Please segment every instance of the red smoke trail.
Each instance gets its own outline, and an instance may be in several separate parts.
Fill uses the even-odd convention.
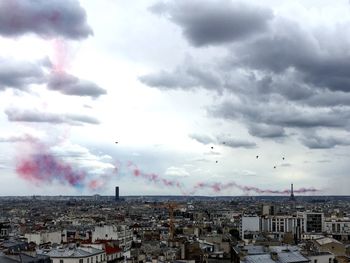
[[[75,170],[72,166],[58,159],[50,153],[40,153],[38,154],[33,154],[25,158],[19,160],[16,167],[16,170],[19,175],[26,180],[31,181],[38,184],[45,183],[52,183],[57,181],[62,184],[67,184],[74,187],[83,187],[85,182],[86,174],[84,171],[79,171]]]
[[[66,42],[62,39],[57,38],[53,40],[54,55],[53,62],[53,74],[64,74],[68,65],[69,60],[68,51],[68,46]]]
[[[106,183],[102,181],[97,179],[93,179],[95,180],[91,180],[88,184],[88,188],[92,190],[97,190],[103,188],[103,187],[105,184]]]
[[[87,188],[91,190],[96,190],[104,188],[114,175],[118,174],[122,164],[116,160],[114,170],[109,174],[105,174],[97,176],[92,174],[88,171],[74,168],[75,167],[51,153],[49,145],[42,142],[37,139],[26,135],[25,140],[26,145],[30,147],[29,151],[22,150],[19,152],[23,155],[17,160],[16,170],[20,177],[28,181],[39,185],[45,183],[59,183],[63,185],[67,185],[79,188]],[[234,188],[240,190],[245,193],[268,194],[286,195],[291,193],[289,189],[281,190],[262,189],[254,186],[249,186],[241,185],[233,181],[227,183],[217,182],[197,182],[189,191],[185,190],[182,183],[176,180],[164,178],[154,173],[145,173],[141,170],[133,162],[128,162],[127,166],[134,178],[139,178],[158,185],[169,188],[176,188],[180,190],[183,195],[193,195],[200,190],[209,190],[215,193],[221,193],[222,191]],[[293,191],[296,193],[310,193],[320,191],[314,188],[301,188]]]
[[[257,187],[251,186],[247,186],[241,185],[231,181],[231,182],[225,184],[217,182],[209,183],[200,182],[195,185],[190,193],[191,195],[195,194],[198,190],[209,189],[216,193],[219,193],[223,191],[228,189],[235,188],[240,190],[246,193],[253,192],[259,194],[269,194],[286,195],[291,193],[292,192],[288,189],[284,190],[278,190],[262,189]],[[295,193],[308,193],[317,192],[320,190],[313,188],[302,188],[294,190]]]
[[[121,163],[119,161],[115,161],[114,168],[115,166],[114,171],[113,173],[117,175],[118,175],[119,171],[121,167]]]
[[[202,190],[210,190],[216,193],[221,193],[222,191],[234,188],[242,191],[247,194],[251,193],[262,194],[266,194],[287,195],[292,192],[288,189],[284,190],[280,190],[262,189],[257,187],[241,185],[233,181],[227,183],[215,182],[208,183],[206,182],[199,182],[189,191],[185,191],[183,188],[183,184],[175,180],[170,180],[163,178],[156,174],[147,174],[142,172],[138,167],[138,166],[131,162],[129,162],[128,167],[135,178],[141,178],[156,184],[160,184],[165,187],[177,188],[181,191],[183,195],[194,195],[197,191]],[[317,192],[320,190],[313,188],[302,188],[294,190],[294,193],[312,193]]]
[[[87,188],[91,190],[95,190],[102,189],[110,179],[112,175],[101,175],[97,177],[86,170],[76,168],[71,164],[54,155],[50,150],[50,146],[32,137],[29,137],[25,142],[25,146],[29,146],[29,151],[24,148],[20,149],[21,156],[17,158],[16,169],[17,174],[23,179],[34,184],[38,185],[60,183],[58,184],[66,185],[81,189]]]
[[[91,190],[96,190],[101,189],[111,180],[111,175],[102,175],[95,179],[91,179],[86,171],[79,171],[75,169],[70,165],[64,162],[48,152],[46,152],[44,147],[44,153],[36,154],[32,154],[19,160],[16,170],[19,175],[24,179],[31,182],[39,184],[44,183],[52,183],[57,182],[61,184],[81,188],[88,188]],[[228,183],[213,182],[209,183],[205,182],[199,182],[193,187],[191,191],[185,191],[181,182],[174,180],[170,180],[153,173],[144,173],[133,163],[129,161],[128,167],[135,178],[140,178],[149,182],[160,185],[163,187],[176,188],[180,190],[183,195],[193,195],[200,190],[210,190],[216,193],[221,193],[222,191],[234,188],[243,191],[244,193],[269,194],[285,195],[290,194],[290,189],[282,190],[261,189],[257,187],[241,185],[232,181]],[[310,193],[320,191],[314,188],[302,188],[294,190],[295,193]],[[36,148],[41,148],[44,146],[36,142],[34,144]],[[119,171],[120,164],[118,161],[118,167],[116,166],[114,173]]]
[[[128,162],[128,167],[131,171],[134,177],[138,178],[142,178],[148,181],[156,184],[160,184],[163,186],[170,187],[175,188],[173,187],[180,189],[183,193],[182,185],[181,183],[175,180],[171,180],[164,178],[163,178],[156,174],[152,173],[145,173],[141,171],[138,167],[138,166],[131,162]]]

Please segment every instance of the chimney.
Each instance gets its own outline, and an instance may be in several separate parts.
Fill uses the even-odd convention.
[[[278,253],[276,252],[271,252],[270,254],[271,258],[273,261],[277,261],[278,259]]]
[[[244,248],[240,249],[239,256],[240,259],[244,259],[248,254],[248,250],[249,249]]]

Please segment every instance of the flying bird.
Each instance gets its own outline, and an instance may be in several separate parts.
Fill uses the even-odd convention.
[[[276,166],[274,166],[274,169],[276,169]]]
[[[211,146],[211,150],[212,149],[215,147]]]
[[[260,157],[257,155],[256,158],[257,159]]]
[[[218,163],[218,161],[215,162]]]
[[[283,160],[285,160],[285,157],[282,157]]]
[[[116,144],[118,144],[117,140],[115,143]]]

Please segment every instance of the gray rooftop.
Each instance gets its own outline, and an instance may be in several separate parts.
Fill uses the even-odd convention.
[[[284,252],[278,253],[278,261],[282,263],[286,263],[303,262],[307,262],[311,261],[309,260],[302,255],[298,252],[292,251],[294,252]]]
[[[49,251],[37,251],[37,253],[42,255],[46,255],[52,258],[59,258],[63,257],[70,258],[76,258],[87,257],[97,255],[103,253],[104,251],[102,250],[90,247],[83,247],[81,248],[66,248],[60,249],[62,248],[56,248]]]
[[[243,261],[243,262],[248,263],[276,263],[276,261],[272,260],[270,254],[264,254],[260,255],[254,255],[246,256]]]
[[[266,253],[265,247],[263,246],[247,245],[240,249],[243,250],[247,250],[247,254],[250,255],[262,254]]]
[[[281,252],[276,254],[278,254],[277,259],[276,261],[272,259],[270,254],[269,253],[263,254],[247,255],[242,261],[242,262],[249,263],[298,263],[298,262],[302,263],[306,262],[310,262],[310,261],[298,252],[294,251],[289,251],[291,252]]]

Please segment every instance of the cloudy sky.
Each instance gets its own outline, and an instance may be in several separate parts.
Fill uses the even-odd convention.
[[[350,8],[349,1],[303,0],[284,1],[276,0],[253,1],[209,0],[130,1],[112,0],[0,0],[0,195],[41,195],[113,194],[113,187],[119,184],[121,195],[148,194],[248,195],[267,194],[287,190],[292,181],[299,193],[314,194],[349,194],[350,142]]]

